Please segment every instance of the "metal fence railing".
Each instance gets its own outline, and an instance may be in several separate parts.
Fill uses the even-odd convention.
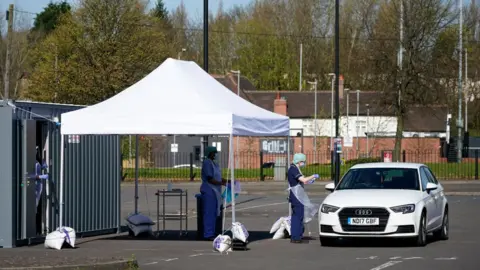
[[[170,180],[179,181],[200,181],[201,173],[201,158],[193,153],[175,153],[175,157],[170,153],[152,155],[147,159],[143,158],[139,159],[139,178],[146,181],[165,181]],[[461,162],[448,162],[447,158],[441,156],[438,150],[431,150],[427,151],[402,151],[400,162],[422,163],[430,167],[438,178],[447,180],[452,179],[466,180],[471,179],[479,179],[479,150],[475,150],[474,158],[463,158]],[[287,154],[269,154],[261,152],[240,152],[235,154],[235,178],[239,180],[252,181],[265,181],[272,180],[276,173],[285,173],[285,170],[274,170],[280,167],[286,168],[287,162]],[[331,179],[332,173],[332,153],[329,151],[305,153],[307,157],[307,166],[301,171],[307,175],[316,173],[320,175],[321,179]],[[382,162],[386,159],[393,159],[392,151],[383,151],[364,153],[356,153],[345,151],[341,154],[341,176],[352,166],[359,163],[374,162]],[[131,181],[135,178],[134,160],[123,160],[123,173],[125,181]],[[229,162],[228,153],[224,152],[218,155],[218,162],[222,168],[224,177],[227,178],[229,174],[228,166]]]

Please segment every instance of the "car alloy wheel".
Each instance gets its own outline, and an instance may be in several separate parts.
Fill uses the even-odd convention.
[[[427,241],[427,233],[426,218],[426,214],[424,213],[423,212],[419,223],[419,228],[418,235],[416,239],[416,245],[419,246],[425,246]]]
[[[449,221],[448,210],[445,210],[445,212],[443,216],[442,225],[442,226],[435,234],[436,237],[440,240],[448,240],[449,238]]]

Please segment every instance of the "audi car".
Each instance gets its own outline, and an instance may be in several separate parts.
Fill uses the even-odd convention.
[[[400,238],[409,238],[416,246],[425,246],[427,241],[427,235],[432,234],[442,240],[449,239],[448,201],[444,194],[444,189],[428,166],[414,163],[367,163],[356,165],[350,168],[336,186],[331,182],[324,187],[331,192],[322,203],[319,210],[319,237],[322,246],[334,245],[339,238],[381,237]]]

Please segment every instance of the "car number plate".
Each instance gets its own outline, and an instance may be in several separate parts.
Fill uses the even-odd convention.
[[[368,226],[379,225],[379,218],[348,218],[348,225],[353,225]]]

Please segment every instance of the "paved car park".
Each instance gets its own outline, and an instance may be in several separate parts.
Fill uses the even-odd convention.
[[[436,269],[477,269],[480,262],[478,251],[480,247],[480,236],[477,232],[480,219],[477,213],[480,206],[480,196],[475,196],[479,190],[480,185],[472,183],[467,186],[444,184],[447,194],[452,190],[452,195],[460,192],[474,195],[462,196],[448,196],[450,207],[450,239],[446,241],[436,241],[432,238],[426,247],[413,247],[404,241],[390,240],[367,240],[341,243],[338,247],[321,247],[318,238],[318,224],[313,222],[306,228],[305,237],[311,232],[312,240],[307,244],[291,244],[288,239],[282,240],[271,240],[272,235],[267,232],[278,217],[288,214],[288,205],[283,195],[264,195],[261,191],[254,195],[240,195],[237,207],[237,220],[243,223],[252,234],[248,251],[237,251],[227,254],[213,253],[211,242],[183,241],[160,241],[148,250],[144,250],[140,247],[132,249],[142,269],[183,269],[200,265],[204,267],[218,267],[218,265],[227,265],[233,269],[262,269],[266,267],[276,267],[280,269],[291,269],[300,267],[304,269],[365,269],[369,270],[392,269],[426,269],[430,267]],[[318,188],[309,193],[314,202],[320,203],[326,195]],[[149,194],[151,212],[155,211],[155,197]],[[195,215],[195,202],[193,198],[189,207],[192,215]],[[197,221],[193,217],[188,229],[195,230]],[[141,209],[145,209],[146,201],[143,197],[139,203]],[[131,191],[125,189],[124,194],[126,201]],[[178,207],[173,201],[170,205],[172,211]],[[175,229],[176,224],[170,223],[167,229]],[[141,185],[141,194],[145,193]]]
[[[135,239],[125,235],[105,236],[98,239],[79,239],[78,249],[66,249],[61,251],[47,250],[42,245],[0,251],[0,267],[5,266],[1,262],[8,258],[21,257],[31,265],[64,264],[93,261],[103,261],[107,259],[134,258],[138,261],[140,269],[187,269],[195,267],[205,268],[227,266],[231,269],[262,269],[275,267],[279,269],[334,269],[376,270],[385,269],[389,270],[410,269],[477,269],[480,262],[478,251],[480,247],[480,236],[477,232],[480,219],[478,212],[480,205],[480,196],[448,196],[450,207],[450,241],[433,241],[425,247],[412,247],[401,241],[367,241],[343,243],[336,247],[321,247],[318,238],[318,226],[315,219],[306,229],[305,236],[311,232],[312,240],[307,244],[291,244],[288,239],[280,240],[271,240],[272,235],[267,232],[278,217],[288,214],[288,205],[283,195],[242,195],[238,196],[237,219],[245,225],[251,234],[247,251],[236,251],[226,254],[213,253],[211,242],[195,241],[196,219],[194,192],[191,193],[189,204],[189,236],[181,238],[176,234],[156,239]],[[140,185],[139,202],[140,211],[156,219],[156,203],[155,190],[167,185],[149,186]],[[133,186],[123,186],[122,191],[122,208],[124,217],[133,210]],[[180,207],[177,198],[169,198],[167,211],[175,211]],[[320,203],[324,197],[318,188],[318,195],[314,191],[310,196],[314,202]],[[167,230],[178,230],[179,224],[172,221],[167,223]],[[479,192],[478,188],[473,191],[470,187],[468,192]],[[37,260],[27,259],[34,256]]]

